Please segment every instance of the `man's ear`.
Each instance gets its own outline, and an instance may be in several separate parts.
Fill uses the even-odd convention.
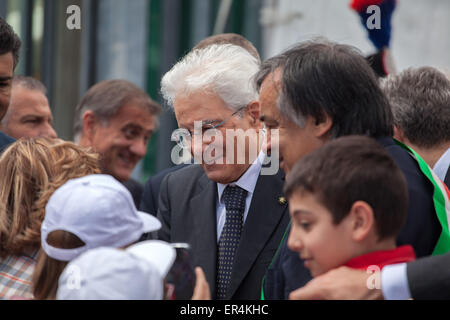
[[[398,128],[395,124],[394,126],[394,138],[399,141],[405,144],[407,144],[407,140],[405,135],[402,129]]]
[[[98,122],[98,120],[94,113],[90,110],[89,110],[84,113],[82,121],[83,121],[83,136],[85,137],[91,142],[95,134],[95,132]]]
[[[330,131],[333,124],[332,120],[328,114],[324,114],[321,120],[314,119],[314,132],[315,136],[319,139],[322,139],[327,137]]]
[[[363,201],[356,201],[352,206],[350,210],[349,217],[351,218],[352,238],[355,241],[360,242],[366,239],[372,231],[375,225],[373,209],[369,204]]]
[[[260,124],[260,106],[258,101],[253,101],[249,103],[246,109],[246,113],[250,116],[252,125],[252,126],[256,127],[255,126],[259,128]]]

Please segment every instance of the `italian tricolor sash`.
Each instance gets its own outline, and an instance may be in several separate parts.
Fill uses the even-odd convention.
[[[395,143],[409,152],[417,162],[422,172],[433,185],[434,189],[433,196],[433,200],[437,217],[442,227],[442,232],[440,237],[433,252],[433,255],[438,255],[446,253],[450,251],[450,234],[449,230],[450,214],[450,192],[446,186],[437,176],[424,160],[412,149],[400,142],[396,140]]]

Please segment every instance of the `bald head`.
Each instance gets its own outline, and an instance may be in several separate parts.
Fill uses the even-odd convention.
[[[251,42],[244,37],[238,34],[232,33],[226,33],[222,34],[214,35],[204,39],[197,44],[193,49],[194,50],[199,49],[203,49],[214,44],[218,45],[223,44],[231,44],[239,46],[246,50],[260,62],[261,62],[260,56],[257,50]]]

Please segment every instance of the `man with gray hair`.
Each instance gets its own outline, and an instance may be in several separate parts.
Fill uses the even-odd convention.
[[[160,240],[189,243],[193,266],[199,266],[204,270],[213,297],[217,299],[259,299],[262,278],[280,242],[289,219],[286,202],[282,199],[283,173],[268,175],[260,174],[265,157],[260,148],[252,155],[252,146],[258,145],[258,137],[260,130],[258,94],[252,83],[252,78],[259,69],[259,61],[244,48],[229,44],[209,46],[190,52],[164,76],[161,83],[163,96],[173,108],[180,128],[178,142],[191,152],[197,163],[167,174],[161,185],[158,214],[163,226],[158,234]],[[237,154],[239,150],[243,151],[245,161],[239,161]]]
[[[43,84],[38,80],[31,77],[19,76],[15,76],[12,81],[12,85],[10,105],[6,114],[0,123],[0,127],[3,132],[16,139],[34,137],[41,137],[56,138],[57,135],[52,125],[53,118],[47,97],[46,98],[47,90]]]
[[[156,215],[157,214],[159,193],[161,183],[164,177],[170,172],[178,170],[187,165],[188,164],[182,164],[164,170],[153,176],[145,183],[140,210]],[[260,55],[254,45],[247,39],[241,35],[232,33],[224,33],[222,34],[217,34],[206,38],[197,43],[192,50],[204,49],[212,45],[217,45],[230,44],[239,46],[243,48],[256,58],[259,63],[261,63]]]
[[[431,67],[409,68],[398,75],[392,75],[382,81],[381,85],[390,102],[394,116],[395,130],[395,138],[415,150],[429,165],[446,185],[450,187],[450,173],[449,169],[450,159],[450,82],[444,74]]]
[[[155,102],[141,89],[126,80],[107,80],[99,83],[90,88],[76,108],[74,131],[75,135],[75,142],[84,147],[91,147],[100,154],[100,162],[103,173],[111,175],[123,183],[132,193],[136,206],[140,205],[140,199],[142,192],[142,185],[131,178],[132,171],[140,160],[145,156],[148,143],[157,126],[158,115],[161,111],[161,107]]]

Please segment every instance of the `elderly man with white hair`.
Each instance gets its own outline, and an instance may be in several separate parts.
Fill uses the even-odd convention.
[[[289,219],[286,201],[282,196],[284,174],[278,170],[264,172],[265,155],[262,151],[260,142],[262,127],[260,120],[258,94],[251,80],[259,69],[259,61],[243,48],[233,45],[214,45],[191,51],[162,78],[162,93],[169,104],[173,107],[179,127],[178,142],[190,151],[197,163],[168,174],[162,182],[158,214],[163,226],[158,235],[160,239],[170,242],[185,242],[190,244],[193,265],[202,267],[211,288],[212,297],[218,299],[259,299],[263,276],[282,238]]]

